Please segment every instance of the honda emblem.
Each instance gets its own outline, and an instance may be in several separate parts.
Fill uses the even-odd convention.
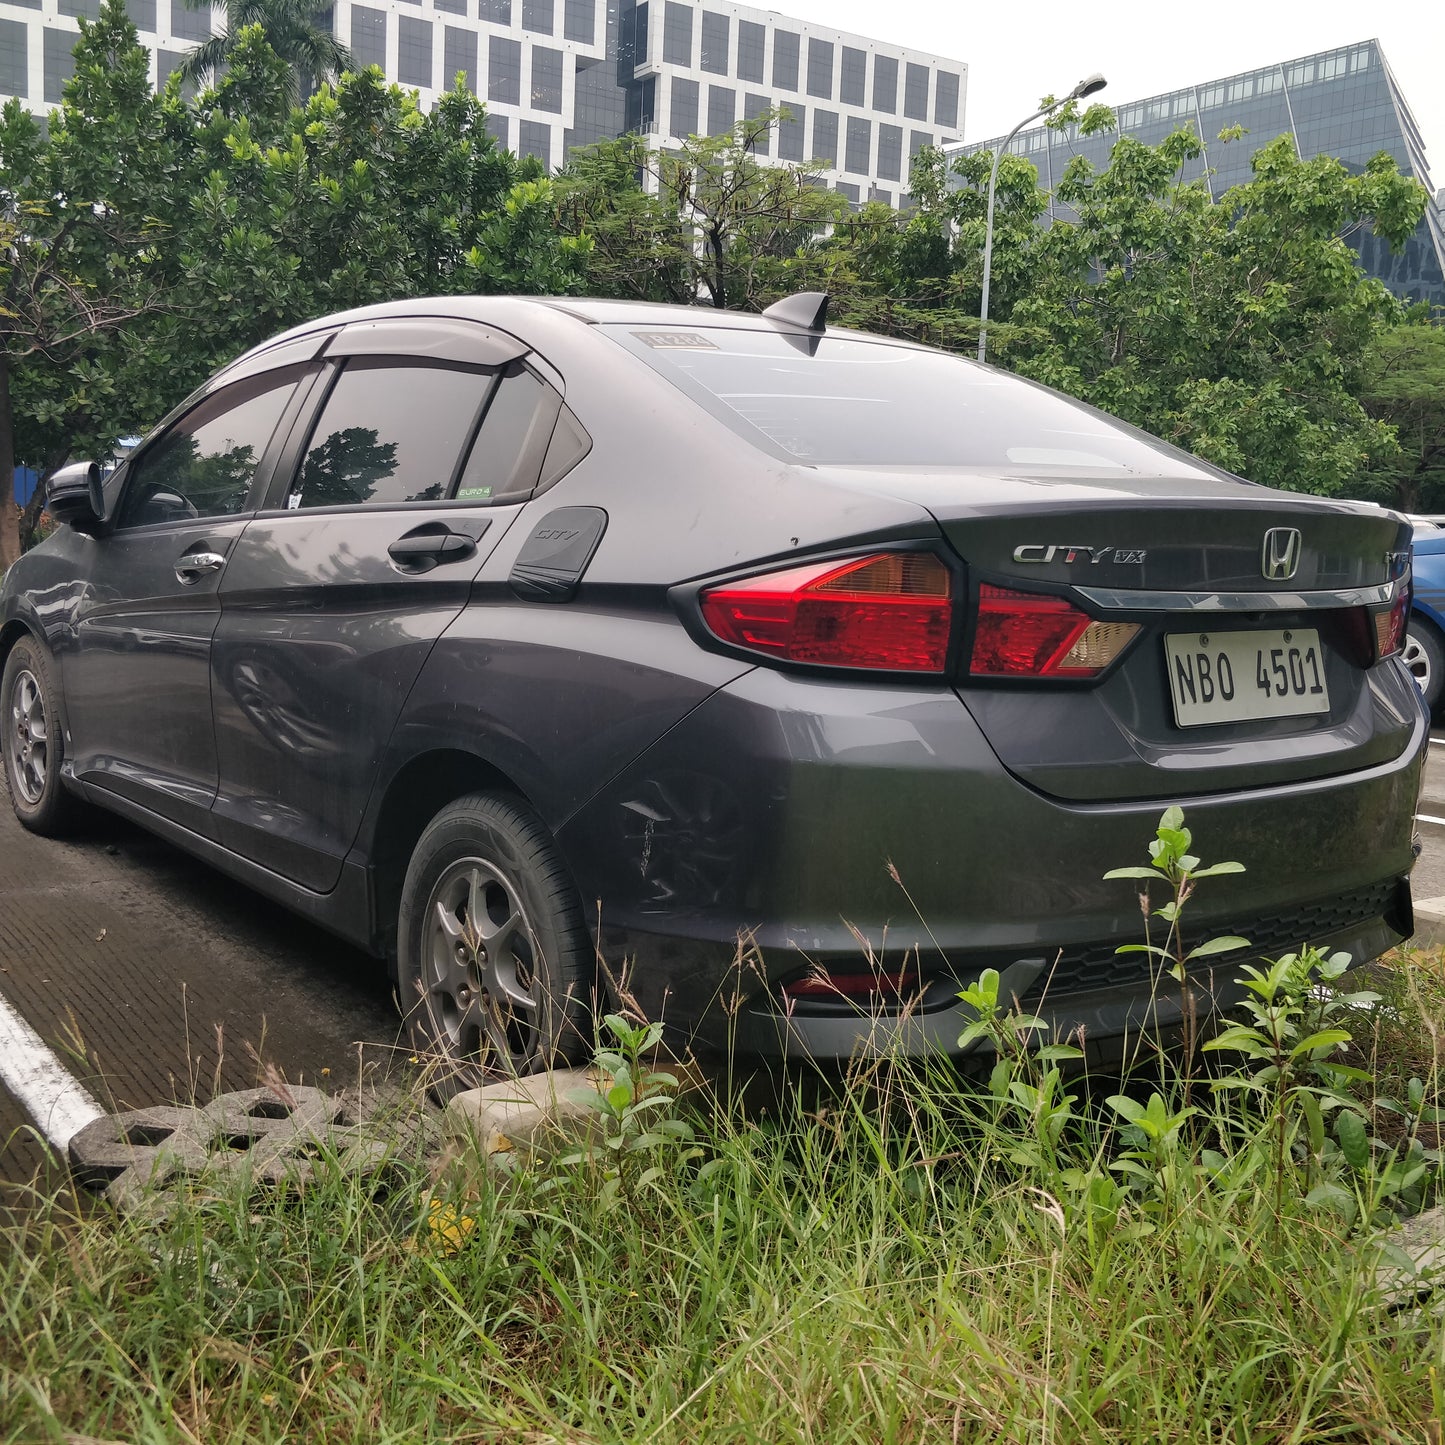
[[[1263,540],[1261,567],[1262,575],[1269,580],[1283,581],[1293,578],[1299,566],[1301,550],[1301,532],[1297,529],[1280,527],[1267,530]]]

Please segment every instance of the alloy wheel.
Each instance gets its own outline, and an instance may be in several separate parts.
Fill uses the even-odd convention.
[[[1414,678],[1422,694],[1428,699],[1432,696],[1433,669],[1431,655],[1416,635],[1412,632],[1407,632],[1401,654],[1402,660]]]
[[[513,883],[491,862],[468,857],[449,866],[432,889],[425,914],[422,990],[438,1042],[446,1043],[454,1059],[524,1069],[537,1053],[544,1021],[544,974],[535,933]]]
[[[28,806],[38,805],[44,796],[48,770],[48,733],[44,695],[34,674],[28,670],[22,669],[16,673],[11,691],[8,759],[12,779],[21,797]]]

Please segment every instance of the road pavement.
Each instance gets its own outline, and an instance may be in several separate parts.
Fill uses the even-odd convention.
[[[391,1068],[402,1053],[390,985],[380,964],[126,822],[98,813],[82,835],[65,841],[37,838],[21,830],[8,806],[0,806],[0,995],[59,1056],[105,1109],[208,1099],[214,1090],[246,1088],[263,1081],[268,1064],[294,1083],[340,1084]],[[1445,729],[1432,742],[1419,826],[1423,847],[1413,881],[1416,899],[1445,898]],[[0,1185],[30,1178],[45,1157],[17,1100],[0,1087]]]

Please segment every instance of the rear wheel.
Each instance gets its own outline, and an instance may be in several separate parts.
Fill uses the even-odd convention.
[[[1445,644],[1432,625],[1417,615],[1412,615],[1408,623],[1402,659],[1414,678],[1433,718],[1439,708],[1445,687]]]
[[[434,1091],[443,1099],[479,1085],[495,1074],[525,1074],[581,1057],[587,1051],[593,953],[575,890],[546,828],[523,804],[505,794],[481,792],[448,805],[430,823],[415,846],[404,884],[398,923],[398,983],[412,1046],[435,1068]]]
[[[63,833],[74,820],[79,804],[62,786],[63,737],[53,661],[39,643],[27,636],[10,649],[0,681],[0,697],[3,701],[3,770],[12,805],[21,824],[38,834]]]

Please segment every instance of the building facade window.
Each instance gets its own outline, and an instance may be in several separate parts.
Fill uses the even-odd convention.
[[[551,165],[551,143],[552,129],[549,125],[522,119],[519,123],[518,155],[523,156],[534,156],[550,169]]]
[[[839,181],[836,188],[855,208],[859,202],[860,198],[860,187],[854,184]]]
[[[209,38],[212,33],[210,8],[206,7],[198,11],[189,10],[178,0],[171,0],[171,33],[175,38],[199,42]]]
[[[532,107],[538,110],[561,114],[563,102],[563,52],[549,47],[535,45],[532,51],[531,85],[530,92]]]
[[[737,30],[737,53],[736,72],[739,79],[761,84],[764,80],[766,26],[739,19]]]
[[[766,114],[771,106],[771,99],[764,95],[749,93],[745,96],[744,117],[749,121],[754,120]],[[748,148],[755,153],[766,155],[771,151],[771,128],[762,130]]]
[[[521,42],[494,34],[489,37],[488,60],[488,100],[517,106],[521,104]]]
[[[730,25],[728,17],[704,11],[702,15],[700,68],[706,72],[723,75],[728,73],[730,41]]]
[[[512,0],[478,0],[478,17],[481,21],[510,26],[512,17]]]
[[[554,32],[554,0],[522,0],[522,26],[526,31],[551,36]]]
[[[49,104],[61,103],[65,85],[74,74],[73,48],[78,38],[74,32],[47,27],[43,32],[43,91],[44,101]]]
[[[663,59],[665,63],[691,67],[693,62],[693,11],[691,7],[676,0],[666,0],[663,29]]]
[[[935,89],[935,123],[944,128],[956,128],[958,124],[960,89],[960,77],[956,74],[939,70],[937,74]]]
[[[432,63],[432,22],[401,15],[399,19],[398,52],[398,78],[402,84],[429,87],[433,86]]]
[[[889,115],[897,114],[898,69],[899,63],[896,58],[879,54],[874,56],[873,85],[873,109]]]
[[[0,93],[25,99],[29,94],[28,63],[28,26],[25,22],[0,18]]]
[[[852,174],[868,175],[871,169],[872,129],[871,122],[865,118],[851,116],[846,119],[845,169]]]
[[[157,15],[156,0],[127,0],[126,9],[139,30],[157,33]],[[40,8],[38,1],[33,8]]]
[[[777,127],[777,154],[779,159],[799,163],[806,159],[805,134],[806,108],[800,105],[785,106],[786,114],[780,120]]]
[[[773,34],[773,63],[772,82],[774,87],[795,93],[799,91],[800,40],[799,34],[782,30],[775,30]]]
[[[484,122],[486,132],[500,148],[509,149],[509,117],[498,113],[488,111]]]
[[[57,9],[59,14],[75,18],[93,19],[98,17],[100,8],[98,0],[57,0]],[[179,0],[174,0],[174,9],[179,13],[182,9]],[[192,15],[193,24],[196,17]]]
[[[444,29],[443,64],[442,86],[448,90],[455,84],[458,74],[463,74],[466,89],[477,94],[478,33],[472,30],[446,25]]]
[[[813,112],[813,138],[810,157],[829,168],[836,168],[838,152],[838,117],[836,113],[815,108]]]
[[[933,144],[932,133],[910,130],[909,151],[910,160],[918,154],[920,150]]]
[[[724,86],[708,85],[708,116],[707,133],[711,136],[721,135],[731,130],[736,122],[736,94],[732,88]]]
[[[361,66],[376,65],[384,69],[386,64],[387,26],[387,17],[385,12],[354,4],[351,8],[351,48]]]
[[[595,0],[565,0],[564,15],[564,38],[590,46],[595,42]]]
[[[12,4],[22,8],[32,9],[38,11],[42,8],[41,0],[11,0]]]
[[[910,63],[906,63],[904,95],[904,116],[907,118],[927,121],[929,114],[929,72],[926,66]]]
[[[877,173],[880,178],[896,181],[902,180],[903,131],[901,127],[880,122],[878,133]]]
[[[845,104],[866,106],[866,81],[867,53],[859,49],[843,46],[841,52],[840,99]]]
[[[466,0],[433,0],[435,11],[465,16],[467,12]]]
[[[682,139],[699,132],[699,82],[674,76],[671,81],[669,129],[673,136]]]
[[[809,95],[829,99],[833,96],[834,47],[832,43],[810,37],[808,42],[807,91]]]

